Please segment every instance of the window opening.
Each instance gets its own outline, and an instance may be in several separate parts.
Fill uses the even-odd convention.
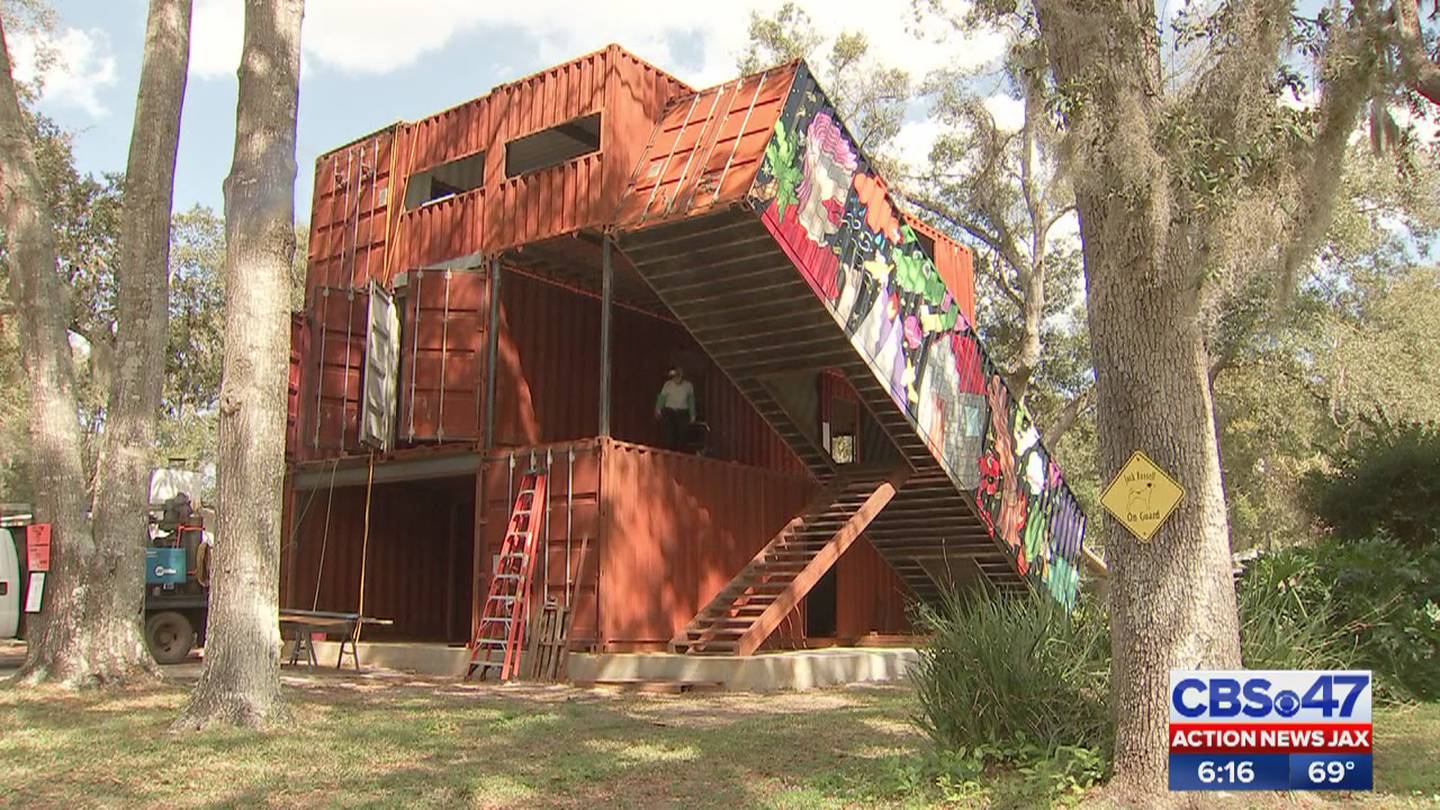
[[[411,175],[406,188],[405,208],[409,210],[433,202],[470,191],[483,186],[485,153],[481,152],[443,164]]]
[[[506,146],[506,178],[512,178],[562,164],[580,156],[598,151],[600,147],[600,113],[594,113],[509,142]]]

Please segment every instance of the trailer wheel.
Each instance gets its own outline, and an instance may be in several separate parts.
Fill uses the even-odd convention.
[[[195,643],[196,635],[191,623],[181,612],[165,611],[153,615],[146,621],[145,634],[147,645],[153,657],[158,663],[167,664],[179,663],[187,658]]]

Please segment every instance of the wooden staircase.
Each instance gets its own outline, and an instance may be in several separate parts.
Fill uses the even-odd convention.
[[[790,521],[710,603],[670,642],[676,652],[718,655],[749,655],[755,652],[892,499],[908,477],[908,468],[897,471],[849,470],[842,468],[800,515]]]
[[[623,234],[622,248],[628,261],[719,367],[796,454],[819,483],[829,482],[837,469],[819,443],[800,426],[804,416],[788,413],[771,386],[786,374],[839,370],[856,388],[863,406],[912,473],[906,487],[865,532],[868,538],[916,598],[935,601],[940,591],[932,569],[946,569],[948,579],[961,584],[978,575],[997,588],[1024,586],[1003,543],[992,538],[976,512],[973,495],[952,482],[830,313],[821,305],[787,254],[753,213],[739,208],[707,216],[643,228]]]

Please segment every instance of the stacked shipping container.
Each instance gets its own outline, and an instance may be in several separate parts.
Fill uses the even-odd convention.
[[[510,507],[513,475],[533,458],[547,460],[553,475],[546,580],[557,599],[572,582],[577,609],[572,641],[608,649],[661,648],[809,498],[815,483],[793,451],[663,307],[615,307],[611,335],[613,441],[598,434],[601,316],[597,251],[566,248],[605,237],[631,179],[649,180],[664,206],[724,204],[750,186],[795,73],[792,65],[699,93],[613,45],[417,122],[396,124],[320,157],[316,165],[305,313],[293,327],[288,451],[296,474],[353,466],[358,455],[366,328],[372,286],[396,293],[401,315],[396,438],[403,450],[374,457],[378,467],[399,459],[474,455],[477,474],[376,485],[370,495],[370,537],[363,532],[364,486],[316,487],[292,494],[283,597],[290,606],[351,609],[359,602],[361,546],[370,544],[366,611],[397,620],[394,627],[371,637],[464,642]],[[873,549],[862,541],[836,567],[835,636],[846,639],[905,630],[903,584]],[[685,365],[711,430],[708,459],[654,450],[659,431],[650,411],[666,368]],[[974,287],[968,253],[938,233],[916,226],[937,243],[936,260],[968,314],[973,314]],[[772,644],[796,643],[804,636],[804,603]],[[636,165],[656,138],[672,139],[664,165]],[[529,259],[546,256],[578,257],[549,273]],[[657,132],[656,122],[688,106],[691,115]],[[432,446],[429,456],[402,448]]]

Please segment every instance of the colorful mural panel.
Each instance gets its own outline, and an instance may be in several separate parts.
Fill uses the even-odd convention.
[[[942,280],[927,249],[899,216],[885,183],[859,149],[806,69],[802,67],[767,149],[750,197],[757,213],[837,321],[957,485],[973,493],[984,524],[1010,550],[1017,570],[1069,608],[1075,602],[1086,519],[1057,466],[1041,443],[1039,432],[1024,405],[1012,401],[1002,378]]]

